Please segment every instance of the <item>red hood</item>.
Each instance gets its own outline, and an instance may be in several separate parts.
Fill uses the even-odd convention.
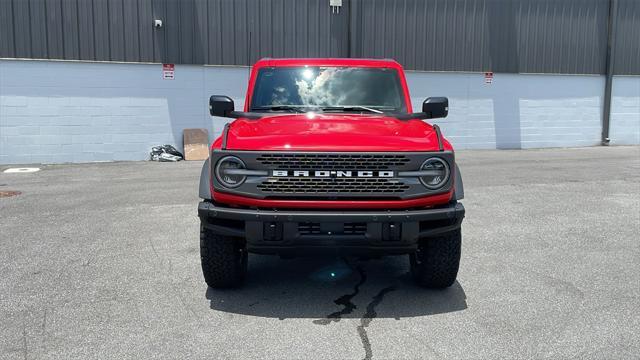
[[[401,121],[396,118],[376,115],[342,114],[312,114],[290,114],[267,117],[256,120],[238,119],[232,123],[228,133],[227,148],[232,150],[299,151],[431,151],[438,149],[437,136],[432,126],[420,120]],[[443,144],[446,151],[451,149],[450,144],[444,139]],[[220,147],[221,139],[218,139],[213,147]]]

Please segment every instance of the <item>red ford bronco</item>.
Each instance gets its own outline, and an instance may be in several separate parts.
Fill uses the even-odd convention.
[[[384,255],[409,255],[412,276],[419,284],[432,288],[444,288],[453,284],[457,276],[461,251],[461,224],[465,211],[459,200],[463,198],[463,184],[451,144],[443,137],[437,125],[431,125],[422,120],[446,117],[448,113],[448,98],[431,96],[423,102],[421,112],[413,112],[402,66],[393,60],[338,59],[262,59],[252,69],[243,111],[235,111],[233,99],[216,94],[210,98],[210,115],[235,119],[211,145],[210,154],[202,169],[199,192],[203,200],[199,203],[201,263],[206,283],[215,289],[241,285],[247,273],[248,253],[290,256],[327,252],[346,253],[364,257],[376,257]]]

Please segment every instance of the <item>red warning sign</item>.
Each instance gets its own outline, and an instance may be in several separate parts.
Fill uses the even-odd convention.
[[[173,64],[163,64],[162,68],[163,78],[165,80],[172,80],[174,79],[175,69],[175,65]]]
[[[491,84],[493,82],[493,78],[494,76],[493,72],[485,72],[484,75],[484,80],[485,84]]]

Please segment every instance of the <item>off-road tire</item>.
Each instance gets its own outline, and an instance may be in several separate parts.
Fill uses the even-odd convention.
[[[413,277],[416,282],[424,287],[431,288],[441,289],[449,287],[455,282],[458,272],[461,254],[461,231],[457,230],[438,237],[425,239],[421,239],[418,247],[418,251],[414,254],[410,255],[411,271]]]
[[[230,288],[242,285],[246,276],[248,255],[244,245],[244,240],[215,234],[201,226],[200,235],[200,251],[202,268],[205,281],[210,288]]]

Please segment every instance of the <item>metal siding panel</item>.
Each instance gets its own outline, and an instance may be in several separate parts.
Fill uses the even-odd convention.
[[[47,43],[46,13],[45,10],[45,0],[30,0],[30,16],[28,20],[30,24],[31,38],[31,57],[38,59],[44,59],[48,58]]]
[[[154,53],[153,57],[155,62],[160,62],[164,63],[169,62],[166,49],[167,45],[167,30],[168,32],[167,24],[168,20],[166,16],[167,8],[166,0],[152,0],[152,9],[153,19],[159,19],[163,21],[163,27],[159,29],[154,28],[152,33],[153,39],[153,49]]]
[[[414,68],[415,66],[413,62],[413,55],[410,49],[415,48],[412,46],[408,47],[407,44],[408,42],[415,43],[413,37],[415,25],[412,21],[413,19],[409,10],[409,8],[414,6],[414,1],[411,1],[411,5],[408,0],[404,0],[401,14],[402,14],[401,18],[398,20],[402,26],[402,30],[403,34],[401,44],[401,52],[404,56],[403,57],[403,62],[406,66],[410,68]]]
[[[165,24],[163,28],[166,35],[166,43],[165,54],[163,62],[172,63],[181,63],[180,30],[181,30],[180,19],[180,0],[167,0],[166,5]]]
[[[518,8],[519,12],[514,14],[519,31],[517,46],[519,54],[517,72],[544,73],[604,73],[604,52],[606,45],[606,26],[601,28],[599,24],[606,20],[606,0],[568,0],[559,2],[548,0],[525,1],[519,0]]]
[[[22,0],[13,0],[13,32],[15,39],[15,56],[21,58],[26,58],[31,57],[31,35],[29,23],[29,2]]]
[[[23,56],[40,58],[145,61],[247,65],[262,57],[332,56],[377,57],[394,57],[408,69],[447,71],[477,71],[555,73],[604,73],[607,33],[608,0],[344,0],[339,14],[332,14],[326,0],[104,0],[0,0],[0,55],[7,57]],[[638,74],[640,50],[640,2],[636,0],[619,0],[614,48],[614,67],[616,74]],[[153,29],[153,18],[163,19],[163,29]]]
[[[448,26],[447,33],[454,34],[457,41],[457,46],[449,47],[450,51],[449,55],[445,61],[446,65],[455,69],[462,68],[460,61],[460,52],[467,49],[465,43],[463,27],[464,23],[469,20],[465,18],[464,9],[464,3],[461,1],[453,1],[451,8],[451,17]]]
[[[208,17],[209,21],[208,32],[208,62],[211,64],[222,64],[222,52],[221,48],[222,42],[221,37],[222,27],[221,10],[221,0],[208,0]]]
[[[258,44],[259,41],[258,36],[258,20],[260,16],[257,10],[259,5],[253,0],[249,0],[247,3],[247,59],[249,64],[253,64],[258,58],[260,51]]]
[[[455,37],[448,29],[449,18],[452,16],[449,5],[449,0],[444,0],[439,2],[440,6],[439,7],[442,15],[437,17],[435,23],[437,27],[436,37],[434,40],[437,50],[433,54],[435,58],[435,65],[438,69],[449,70],[451,69],[446,66],[447,62],[447,53],[450,48],[448,44],[452,44],[451,39]]]
[[[307,56],[313,57],[318,56],[319,43],[320,38],[318,35],[320,32],[320,24],[319,17],[316,15],[318,11],[320,4],[318,0],[309,0],[308,13],[307,18],[308,40],[308,47]]]
[[[221,37],[221,45],[220,49],[221,53],[221,64],[227,65],[231,65],[235,64],[235,48],[236,44],[235,33],[235,22],[234,13],[235,1],[231,0],[223,0],[221,3],[221,11],[220,15],[221,17],[220,21],[221,25],[220,33]]]
[[[331,36],[326,36],[326,34],[330,34],[331,28],[331,18],[327,15],[330,13],[327,2],[318,1],[318,10],[317,14],[319,18],[319,34],[325,34],[325,36],[319,36],[319,42],[318,57],[328,57],[330,53],[331,41]]]
[[[307,23],[306,19],[308,15],[306,8],[307,2],[305,1],[294,1],[292,4],[292,12],[294,20],[293,25],[294,32],[293,30],[292,52],[294,57],[305,57],[307,52],[306,47],[308,34],[307,27]]]
[[[420,59],[421,57],[420,65],[415,67],[418,69],[427,69],[432,66],[431,62],[431,58],[430,54],[434,51],[434,45],[428,46],[430,38],[435,35],[433,34],[433,30],[435,27],[435,23],[432,19],[436,11],[428,11],[429,7],[426,2],[420,4],[418,12],[419,11],[425,24],[424,28],[422,32],[418,34],[417,38],[421,38],[421,41],[417,42],[416,46],[420,51]]]
[[[12,1],[0,1],[0,57],[15,57],[15,53],[13,25],[13,16]]]
[[[591,39],[597,39],[599,46],[599,52],[597,56],[593,56],[592,67],[598,69],[598,65],[601,61],[601,73],[605,73],[606,61],[606,56],[608,37],[607,27],[609,18],[608,13],[609,4],[607,2],[598,6],[595,10],[597,13],[592,16],[596,19],[593,22]],[[588,48],[585,53],[585,58],[588,58]],[[597,15],[600,11],[603,15]]]
[[[395,57],[393,53],[394,49],[395,42],[396,30],[394,27],[394,17],[395,1],[391,0],[383,0],[381,9],[382,13],[383,22],[384,26],[381,27],[382,33],[381,38],[385,39],[380,48],[380,57],[385,57],[391,58]]]
[[[153,15],[153,9],[151,0],[138,0],[138,19],[137,19],[139,39],[139,51],[140,61],[145,62],[150,62],[154,61],[154,33],[155,29],[153,25],[154,16]]]
[[[272,57],[272,41],[273,37],[272,30],[272,6],[270,2],[258,0],[254,0],[256,12],[255,16],[254,35],[257,51],[257,59],[267,57]]]
[[[245,44],[246,60],[247,64],[253,64],[259,55],[259,38],[258,31],[259,27],[258,20],[263,15],[258,12],[259,4],[254,0],[245,0],[244,14],[245,18],[245,32],[246,46]]]
[[[380,42],[384,42],[384,23],[383,25],[384,18],[378,10],[381,0],[372,0],[368,7],[366,1],[367,0],[363,0],[362,5],[363,11],[362,15],[363,21],[362,42],[362,57],[372,56],[373,58],[377,53],[382,53],[379,48],[380,44],[373,40],[376,38],[380,39]],[[368,9],[368,15],[365,9]]]
[[[415,0],[411,1],[405,1],[405,18],[407,25],[405,28],[405,37],[403,45],[406,56],[404,60],[404,66],[408,69],[416,69],[416,48],[417,44],[416,33],[420,33],[420,25],[417,20],[416,11],[418,4]],[[417,31],[413,31],[414,28]]]
[[[321,13],[328,17],[328,22],[330,38],[328,44],[328,54],[325,56],[334,57],[348,57],[348,23],[349,15],[345,9],[346,5],[346,0],[345,0],[341,9],[340,12],[332,13],[327,5]]]
[[[109,33],[110,60],[117,61],[126,61],[125,54],[125,38],[123,14],[123,0],[107,0],[108,7]]]
[[[615,29],[614,52],[614,74],[619,75],[640,75],[640,2],[636,0],[618,0],[617,25]]]
[[[358,25],[352,24],[352,38],[357,37],[361,44],[350,45],[361,57],[394,57],[410,69],[446,71],[544,72],[599,73],[604,70],[604,49],[606,37],[606,27],[599,26],[606,18],[606,0],[567,0],[563,1],[543,0],[409,0],[395,1],[374,0],[370,1],[356,1],[359,13],[351,15]],[[411,19],[415,14],[416,22]]]
[[[490,57],[492,61],[491,70],[495,72],[518,72],[518,61],[517,50],[518,44],[517,33],[517,23],[513,9],[513,2],[506,3],[500,0],[487,0],[488,30],[488,42]]]
[[[234,3],[233,12],[232,16],[234,17],[234,35],[235,39],[234,44],[229,48],[234,50],[234,57],[233,64],[244,65],[249,65],[248,54],[248,33],[247,10],[247,0],[236,0]]]
[[[285,57],[295,57],[295,38],[296,28],[295,17],[296,15],[294,11],[295,1],[297,0],[286,0],[283,4],[283,18],[287,20],[283,22],[283,53]]]
[[[362,27],[361,18],[354,15],[361,11],[359,0],[351,0],[349,3],[349,15],[350,19],[349,38],[349,55],[352,57],[360,57],[360,48],[357,44],[361,42],[361,35],[360,30]]]
[[[195,25],[194,22],[195,18],[194,5],[195,7],[194,0],[181,0],[178,11],[179,17],[179,30],[180,34],[179,39],[180,63],[192,64],[194,60],[193,55],[194,41],[195,37],[194,30]]]
[[[46,2],[47,28],[48,58],[55,59],[64,59],[64,45],[62,26],[62,15],[61,4],[59,0],[50,0]]]
[[[284,20],[283,16],[284,2],[283,0],[271,0],[272,7],[271,18],[271,28],[272,32],[271,47],[270,52],[272,57],[284,57]]]
[[[92,1],[80,0],[78,2],[78,20],[79,42],[79,58],[83,60],[95,60],[94,37],[93,6]]]
[[[109,11],[107,2],[103,0],[93,0],[93,10],[94,40],[95,59],[98,60],[107,61],[111,59],[110,53],[109,30],[109,24],[108,13]]]
[[[140,54],[140,43],[138,21],[138,0],[127,0],[123,2],[123,30],[125,35],[124,38],[124,57],[126,61],[135,62],[141,61]]]
[[[207,16],[208,12],[208,5],[207,0],[196,0],[194,4],[195,17],[193,18],[196,22],[194,27],[193,52],[193,63],[198,64],[206,64],[208,61],[208,53],[207,49],[208,43],[208,20]]]
[[[323,44],[322,57],[335,57],[334,51],[337,46],[335,40],[335,36],[337,25],[334,20],[335,18],[331,13],[330,9],[327,2],[323,3],[325,4],[320,3],[320,10],[317,15],[323,19],[322,24],[324,27],[323,33],[330,36],[325,36]]]
[[[79,41],[78,18],[77,4],[76,0],[62,0],[63,27],[64,45],[64,59],[79,59]]]
[[[465,60],[464,69],[470,69],[475,67],[480,69],[480,71],[484,71],[488,69],[488,60],[485,56],[484,45],[485,32],[480,29],[486,23],[485,12],[485,1],[472,1],[473,6],[470,8],[472,20],[471,24],[467,27],[466,34],[467,42],[471,44],[470,48],[472,56],[465,56]]]

